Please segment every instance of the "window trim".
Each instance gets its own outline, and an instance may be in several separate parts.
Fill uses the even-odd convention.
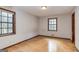
[[[48,31],[57,31],[57,30],[58,26],[57,28],[58,21],[57,17],[53,17],[55,18],[48,18]],[[56,30],[49,30],[49,20],[52,19],[56,19]]]
[[[0,37],[12,35],[16,34],[16,17],[15,19],[16,13],[15,12],[10,10],[6,9],[0,7],[0,9],[5,11],[13,13],[13,29],[12,27],[13,32],[11,33],[1,34]]]

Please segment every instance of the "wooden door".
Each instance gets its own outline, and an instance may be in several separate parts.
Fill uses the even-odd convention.
[[[75,13],[73,13],[72,16],[72,41],[75,45]]]

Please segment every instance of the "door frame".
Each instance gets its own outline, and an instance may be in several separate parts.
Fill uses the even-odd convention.
[[[75,43],[75,13],[76,12],[72,13],[72,43],[76,44]]]

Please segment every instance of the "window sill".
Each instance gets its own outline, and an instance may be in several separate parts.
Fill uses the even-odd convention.
[[[17,33],[9,33],[11,34],[6,34],[0,35],[0,37],[10,36],[11,35],[15,35]]]

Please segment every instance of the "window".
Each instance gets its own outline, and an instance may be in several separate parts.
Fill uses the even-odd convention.
[[[48,18],[48,30],[51,31],[57,31],[57,18]]]
[[[15,12],[1,8],[0,9],[0,36],[8,35],[16,33],[15,32],[15,20],[14,22],[15,18]]]

